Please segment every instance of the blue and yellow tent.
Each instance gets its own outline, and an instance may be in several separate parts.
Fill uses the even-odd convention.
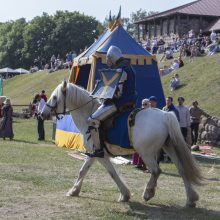
[[[138,95],[137,107],[140,107],[142,99],[147,98],[151,96],[156,96],[158,100],[158,107],[161,108],[165,105],[164,95],[160,78],[157,63],[156,57],[147,51],[134,40],[123,28],[118,21],[118,23],[115,23],[102,34],[97,41],[96,41],[84,52],[74,59],[74,62],[69,81],[85,88],[89,91],[93,90],[96,80],[99,79],[99,75],[98,70],[103,68],[107,68],[106,63],[106,54],[108,49],[112,44],[120,48],[125,58],[129,59],[136,72],[136,87]],[[65,120],[62,126],[62,131],[57,127],[56,143],[60,146],[65,146],[73,148],[81,148],[82,141],[78,131],[77,133],[75,128],[71,128],[65,129],[65,123],[68,124]],[[61,145],[59,139],[63,139],[62,143]],[[61,131],[62,135],[59,135]],[[65,138],[65,132],[67,136]],[[71,120],[70,118],[67,120]]]

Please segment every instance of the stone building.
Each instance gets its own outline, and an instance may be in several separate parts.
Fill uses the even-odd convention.
[[[220,32],[220,0],[198,0],[187,4],[162,12],[149,16],[144,19],[135,23],[138,25],[138,35],[139,39],[147,37],[146,36],[151,38],[154,37],[167,36],[171,36],[174,34],[181,37],[186,34],[191,30],[195,31],[196,36],[201,28],[204,32],[208,32],[214,29],[215,31]]]

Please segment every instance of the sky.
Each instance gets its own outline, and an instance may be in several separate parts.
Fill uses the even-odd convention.
[[[0,22],[6,22],[4,21],[15,20],[24,17],[28,22],[36,16],[41,16],[44,11],[50,15],[56,14],[54,13],[59,10],[78,11],[86,15],[93,16],[103,23],[105,17],[109,15],[110,9],[113,15],[117,15],[120,6],[121,4],[122,10],[121,17],[130,17],[131,12],[135,12],[141,8],[142,9],[147,11],[159,11],[159,12],[173,8],[193,1],[195,0],[0,0]]]

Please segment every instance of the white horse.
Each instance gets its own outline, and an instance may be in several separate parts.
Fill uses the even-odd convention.
[[[134,147],[139,154],[150,171],[151,175],[149,181],[146,185],[143,195],[144,200],[148,201],[150,199],[155,195],[155,188],[157,184],[157,180],[161,172],[157,160],[158,155],[162,148],[167,153],[176,166],[180,175],[183,180],[187,197],[186,206],[192,207],[196,207],[196,202],[199,198],[198,193],[194,190],[193,185],[201,185],[203,178],[197,164],[192,156],[188,146],[185,142],[181,133],[178,121],[173,113],[165,112],[155,108],[151,108],[141,111],[136,115],[135,124],[131,129],[131,134]],[[88,134],[86,134],[88,127],[87,120],[92,113],[97,109],[100,104],[98,100],[91,98],[89,92],[79,86],[64,82],[56,87],[44,108],[42,113],[42,117],[47,117],[50,112],[54,110],[58,113],[70,112],[77,127],[83,135],[85,147],[90,151],[92,143],[87,143]],[[79,172],[79,175],[73,187],[68,191],[67,196],[78,196],[80,192],[84,177],[95,160],[98,160],[106,169],[119,188],[120,192],[119,200],[124,202],[130,200],[130,192],[127,186],[118,175],[115,170],[109,159],[109,155],[106,151],[104,158],[87,157]]]

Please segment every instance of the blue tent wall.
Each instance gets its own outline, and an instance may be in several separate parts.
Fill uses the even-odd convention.
[[[158,100],[158,108],[162,108],[165,104],[165,100],[161,82],[160,79],[159,73],[158,71],[157,62],[153,60],[151,65],[132,65],[135,70],[136,74],[136,89],[138,94],[138,98],[136,107],[140,107],[142,99],[147,98],[151,96],[156,96]],[[101,79],[100,78],[99,69],[108,68],[106,64],[102,64],[100,57],[96,62],[96,73],[95,80]]]

